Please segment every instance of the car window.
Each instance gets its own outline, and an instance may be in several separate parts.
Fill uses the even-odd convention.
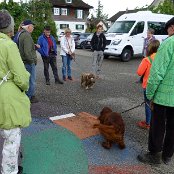
[[[148,28],[151,28],[155,30],[154,36],[155,35],[167,35],[167,32],[165,30],[165,23],[163,22],[150,22],[149,20],[148,24]]]
[[[143,20],[142,22],[138,22],[134,28],[131,34],[132,37],[132,35],[136,35],[142,33],[143,33],[144,29],[144,24],[145,24]]]

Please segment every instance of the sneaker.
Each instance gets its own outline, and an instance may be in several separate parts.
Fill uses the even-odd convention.
[[[63,81],[66,81],[66,76],[63,76]]]
[[[73,80],[71,76],[68,76],[69,81],[70,80]]]
[[[171,161],[171,157],[168,157],[162,156],[162,162],[163,160],[164,164],[169,165]]]
[[[62,81],[58,79],[59,80],[55,80],[55,84],[64,84],[63,81]]]
[[[38,103],[39,102],[37,98],[34,96],[32,96],[30,100],[31,103]]]
[[[137,156],[137,158],[140,162],[153,165],[161,164],[161,154],[159,153],[155,153],[147,152],[149,153],[142,154]]]
[[[149,129],[150,127],[150,125],[145,122],[147,121],[141,121],[137,123],[138,126],[143,129]]]
[[[50,81],[46,81],[46,85],[50,85]]]
[[[16,174],[22,174],[23,172],[23,167],[22,166],[18,166],[18,173]]]

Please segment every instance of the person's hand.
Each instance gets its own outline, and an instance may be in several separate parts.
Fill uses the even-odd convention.
[[[154,108],[154,104],[152,99],[150,102],[150,108],[153,112]]]
[[[35,44],[35,48],[38,49],[40,48],[40,45],[39,44]]]

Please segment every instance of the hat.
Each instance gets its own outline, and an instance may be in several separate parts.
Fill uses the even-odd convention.
[[[168,21],[167,22],[165,25],[165,30],[166,30],[172,25],[174,25],[174,17],[172,18]]]
[[[34,24],[31,20],[27,19],[28,20],[23,21],[22,26],[26,26],[31,24],[34,25]]]
[[[6,34],[14,31],[14,21],[12,17],[7,10],[0,10],[0,32],[4,33]]]
[[[46,26],[45,25],[44,30],[50,31],[51,29],[51,27],[50,26]]]

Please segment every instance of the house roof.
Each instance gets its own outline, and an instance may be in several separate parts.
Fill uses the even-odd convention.
[[[114,22],[122,15],[126,13],[134,13],[140,11],[137,9],[133,10],[120,11],[114,15],[110,18],[109,17],[108,21]]]
[[[72,3],[66,3],[66,0],[50,0],[50,1],[53,5],[53,6],[68,7],[78,8],[89,9],[94,7],[92,6],[91,6],[81,0],[72,0]]]

